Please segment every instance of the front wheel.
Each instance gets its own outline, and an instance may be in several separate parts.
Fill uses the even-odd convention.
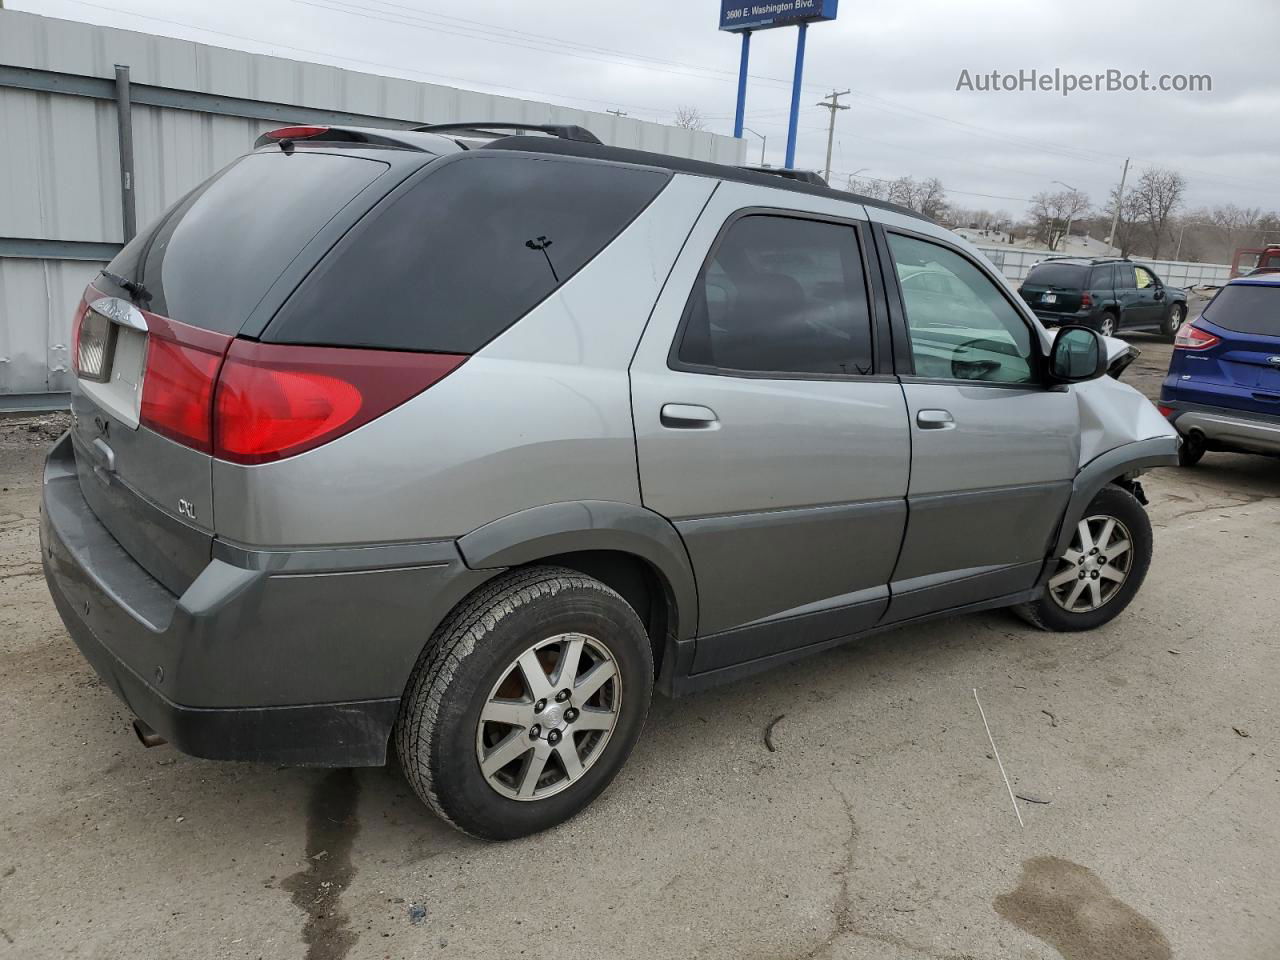
[[[1172,343],[1176,335],[1186,316],[1186,309],[1184,305],[1175,302],[1170,308],[1161,329],[1161,333]]]
[[[1041,629],[1064,632],[1090,630],[1107,623],[1126,608],[1142,584],[1149,566],[1153,547],[1152,529],[1145,510],[1134,496],[1119,486],[1107,485],[1092,501],[1077,525],[1068,548],[1059,558],[1040,599],[1015,608],[1022,617]]]
[[[463,602],[438,628],[420,658],[404,695],[396,727],[397,745],[405,775],[419,797],[447,822],[467,833],[485,839],[511,839],[547,829],[571,818],[605,789],[626,760],[640,734],[650,705],[654,672],[650,640],[636,612],[619,594],[595,579],[562,567],[531,567],[500,575]]]

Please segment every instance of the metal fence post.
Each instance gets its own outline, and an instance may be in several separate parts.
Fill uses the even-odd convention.
[[[115,69],[115,85],[118,125],[119,159],[121,190],[123,241],[127,243],[136,235],[136,214],[133,139],[130,92],[130,66],[116,64]]]

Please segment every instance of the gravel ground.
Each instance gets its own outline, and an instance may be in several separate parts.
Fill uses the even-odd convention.
[[[0,958],[300,958],[330,960],[416,957],[757,958],[1163,960],[1170,957],[1275,960],[1280,939],[1280,721],[1280,652],[1276,645],[1274,571],[1280,563],[1280,470],[1272,460],[1210,454],[1195,471],[1160,470],[1146,478],[1158,546],[1147,583],[1125,615],[1094,634],[1068,637],[1039,633],[1000,611],[907,628],[693,698],[657,701],[639,748],[613,788],[572,824],[525,841],[489,846],[452,833],[419,805],[395,770],[321,771],[206,762],[136,744],[123,710],[80,659],[51,607],[37,561],[38,469],[46,444],[61,428],[57,416],[0,420],[0,941]],[[1168,347],[1135,335],[1144,357],[1134,382],[1158,382]],[[978,692],[1026,826],[1019,827],[974,700]],[[771,722],[774,753],[762,742]]]

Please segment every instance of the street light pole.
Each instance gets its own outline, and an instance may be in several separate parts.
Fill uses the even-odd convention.
[[[1184,233],[1187,226],[1198,225],[1212,225],[1208,222],[1200,221],[1184,222],[1180,230],[1175,252],[1174,260],[1178,261]]]
[[[766,166],[765,157],[765,150],[767,142],[767,137],[748,127],[744,126],[743,130],[752,134],[760,138],[762,142],[761,149],[761,166]]]

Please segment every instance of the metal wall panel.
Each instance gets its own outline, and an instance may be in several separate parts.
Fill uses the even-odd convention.
[[[593,130],[606,143],[734,164],[743,162],[745,143],[733,138],[539,102],[357,72],[135,32],[0,9],[0,66],[114,80],[115,64],[128,64],[133,84],[319,110],[342,111],[384,118],[390,123],[493,120],[577,124]],[[116,109],[113,100],[0,86],[0,239],[118,244],[122,238]],[[84,285],[102,264],[82,260],[0,257],[0,394],[57,392],[67,388],[67,346],[71,317]],[[249,149],[258,134],[282,122],[133,103],[136,215],[140,228],[202,180]]]

